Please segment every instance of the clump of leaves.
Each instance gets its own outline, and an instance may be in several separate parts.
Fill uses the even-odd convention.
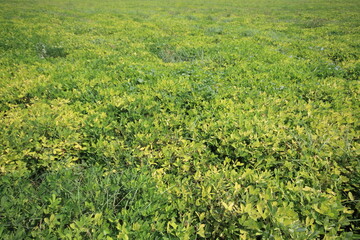
[[[160,58],[163,62],[168,63],[185,62],[192,61],[198,59],[202,59],[204,56],[204,50],[202,49],[186,48],[187,47],[179,48],[169,44],[155,44],[150,47],[150,51]]]
[[[42,43],[38,43],[36,46],[36,50],[39,57],[43,59],[50,58],[63,58],[67,56],[68,54],[65,50],[65,48],[60,46],[52,46]]]
[[[310,19],[304,22],[302,25],[304,28],[316,28],[324,26],[327,22],[327,20],[322,18],[312,18],[314,19]]]

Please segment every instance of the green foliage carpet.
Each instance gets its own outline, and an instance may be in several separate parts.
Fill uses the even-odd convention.
[[[360,118],[359,96],[360,52],[360,5],[358,0],[217,0],[152,0],[0,0],[0,239],[292,239],[360,239],[360,158],[359,154]]]

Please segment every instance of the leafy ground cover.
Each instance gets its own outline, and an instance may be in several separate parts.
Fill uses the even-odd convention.
[[[360,6],[357,0],[341,1],[279,0],[221,1],[140,1],[20,0],[0,2],[0,239],[355,239],[359,237],[360,213],[359,138]]]

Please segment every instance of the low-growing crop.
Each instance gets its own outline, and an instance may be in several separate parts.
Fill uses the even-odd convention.
[[[101,1],[62,0],[0,1],[0,239],[305,239],[356,239],[360,237],[359,92],[360,47],[359,6],[357,0],[339,1],[276,0],[272,1],[160,1]]]

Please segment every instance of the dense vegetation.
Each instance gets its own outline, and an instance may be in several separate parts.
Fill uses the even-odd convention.
[[[163,1],[117,0],[91,1],[71,0],[0,0],[0,239],[278,239],[349,239],[359,237],[360,206],[359,141],[360,6],[358,0],[339,1],[335,0],[214,1],[186,0]]]

